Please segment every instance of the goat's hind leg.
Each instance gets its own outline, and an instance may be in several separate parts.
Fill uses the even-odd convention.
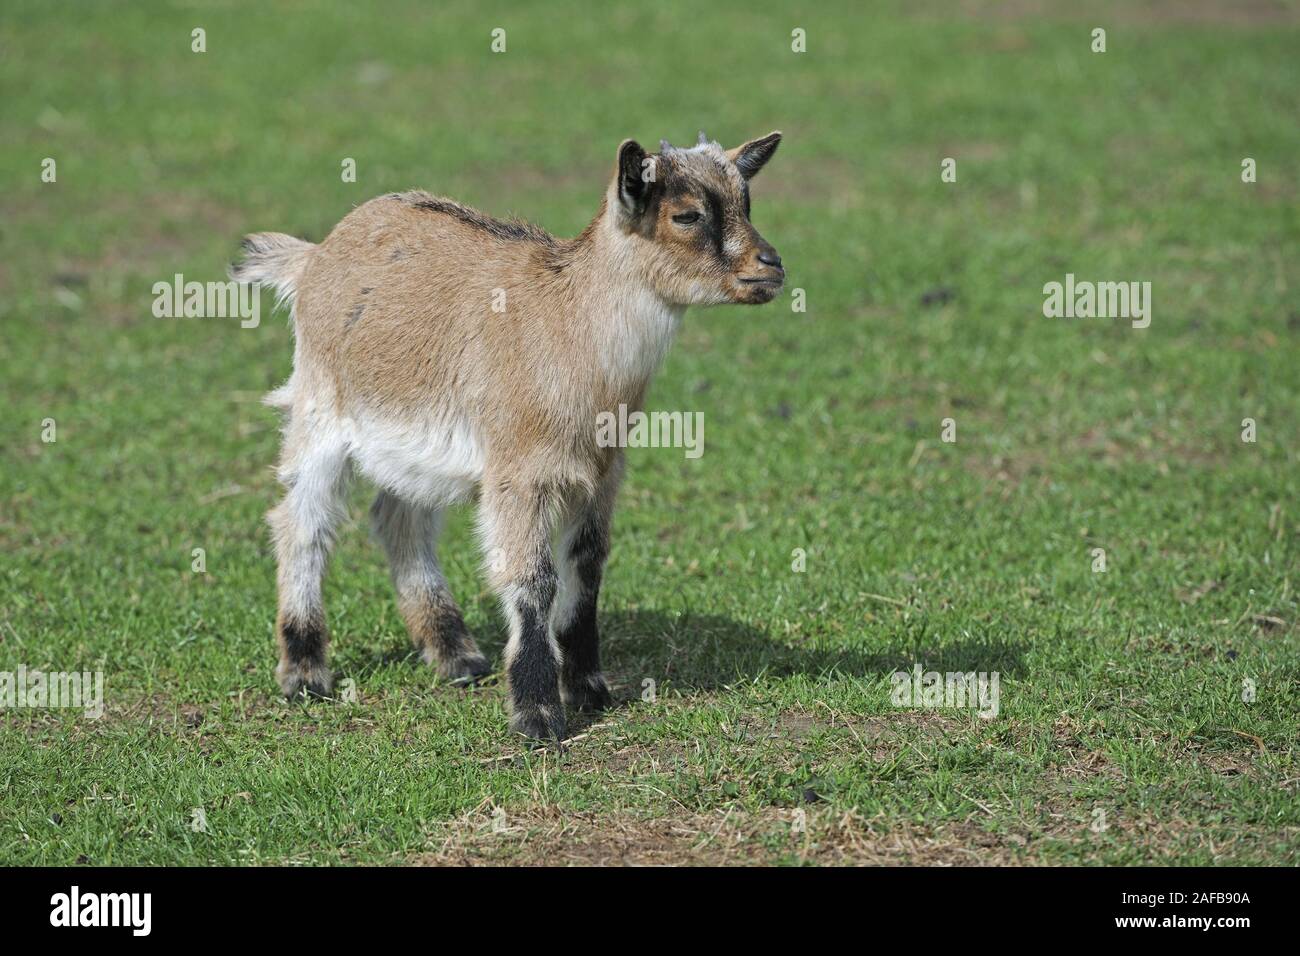
[[[442,511],[410,504],[387,492],[380,492],[371,509],[372,525],[388,555],[400,610],[414,644],[421,652],[425,662],[435,667],[442,677],[456,684],[470,683],[489,673],[491,669],[469,632],[448,587],[436,556],[436,544],[441,527]]]
[[[341,445],[326,443],[309,444],[299,435],[286,435],[286,448],[279,474],[287,492],[281,502],[268,514],[277,556],[278,613],[276,626],[280,655],[277,677],[283,693],[292,698],[304,692],[312,696],[328,696],[332,689],[332,677],[326,662],[327,635],[322,597],[322,584],[335,529],[345,513],[347,453]]]

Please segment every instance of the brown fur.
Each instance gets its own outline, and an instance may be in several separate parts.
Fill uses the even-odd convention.
[[[550,559],[552,534],[574,528],[577,562],[594,629],[594,602],[622,460],[622,450],[597,446],[599,413],[637,409],[688,305],[769,302],[784,282],[780,259],[750,223],[748,182],[777,148],[777,133],[725,153],[713,142],[648,156],[634,141],[621,144],[613,180],[592,223],[574,239],[556,239],[534,225],[496,220],[457,202],[416,191],[382,196],[354,209],[317,247],[274,233],[248,237],[249,258],[235,277],[272,282],[294,305],[294,378],[269,400],[288,411],[280,475],[290,492],[272,515],[280,564],[281,618],[317,621],[323,662],[324,626],[318,591],[348,459],[383,487],[375,522],[392,559],[402,612],[414,639],[450,677],[480,669],[480,657],[441,578],[432,548],[439,509],[478,485],[491,579],[514,617],[506,664],[526,674],[534,700],[515,700],[516,726],[537,736],[563,728],[544,655],[523,631],[546,627],[560,577]],[[593,631],[552,638],[557,649],[568,640],[583,659],[595,659]],[[282,686],[301,687],[282,632]],[[424,475],[420,454],[430,442],[445,461]],[[573,682],[595,685],[599,676],[565,671],[566,693]]]

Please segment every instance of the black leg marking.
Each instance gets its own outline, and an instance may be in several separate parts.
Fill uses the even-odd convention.
[[[598,523],[586,522],[572,540],[568,557],[572,561],[579,591],[570,620],[564,623],[557,636],[563,655],[563,685],[565,697],[572,706],[583,712],[595,712],[607,708],[613,700],[601,670],[597,618],[597,604],[604,563],[608,553],[608,530]]]
[[[518,584],[513,603],[519,622],[519,633],[512,636],[513,646],[509,648],[507,669],[512,705],[511,729],[535,740],[561,740],[565,735],[565,715],[559,692],[559,675],[556,661],[548,637],[548,616],[556,591],[556,575],[549,558],[543,556],[531,578]]]
[[[276,674],[285,697],[294,698],[304,693],[308,696],[327,697],[332,689],[332,677],[326,665],[327,636],[323,625],[291,619],[281,619],[278,628],[281,650],[281,660]]]
[[[484,655],[480,652],[467,627],[459,610],[449,593],[438,592],[419,598],[420,606],[403,609],[412,638],[421,651],[426,662],[436,668],[440,676],[454,684],[465,685],[474,683],[491,672],[491,667]]]

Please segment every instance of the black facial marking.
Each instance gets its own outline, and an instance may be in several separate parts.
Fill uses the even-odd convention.
[[[723,255],[724,217],[724,205],[722,199],[714,190],[706,188],[704,192],[707,212],[703,223],[710,245],[720,259]]]
[[[644,231],[647,236],[653,236],[657,227],[660,207],[679,199],[688,192],[681,176],[674,173],[671,161],[663,157],[657,157],[657,181],[647,197],[645,213],[642,218],[644,225]]]

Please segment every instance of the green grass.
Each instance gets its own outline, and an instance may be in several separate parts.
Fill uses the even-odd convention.
[[[13,3],[0,10],[0,361],[0,669],[103,670],[108,713],[96,722],[61,710],[0,710],[0,863],[386,863],[471,860],[1296,863],[1300,858],[1297,536],[1300,31],[1294,9],[1050,5],[1040,14],[951,13],[949,3],[819,3],[802,10],[662,2],[623,10],[565,2],[488,8],[476,3],[226,5]],[[326,585],[336,677],[356,682],[358,702],[289,706],[273,695],[273,566],[262,516],[275,499],[276,419],[256,398],[288,375],[292,343],[282,315],[246,331],[235,320],[155,320],[150,287],[161,279],[220,279],[242,233],[269,228],[318,239],[358,201],[415,185],[573,236],[592,216],[620,139],[691,141],[700,128],[729,145],[776,128],[787,138],[754,187],[754,223],[778,247],[809,306],[691,311],[648,406],[705,413],[705,455],[632,449],[601,610],[605,660],[623,703],[561,752],[526,752],[507,734],[502,689],[439,687],[410,651],[378,548],[367,538],[361,487]],[[901,711],[890,704],[890,672],[913,667],[1000,672],[1001,712]],[[1153,283],[1153,324],[1043,318],[1042,285],[1077,277]],[[504,626],[482,578],[468,511],[460,511],[443,542],[445,569],[483,648],[499,660]],[[957,158],[958,183],[940,183],[940,159]],[[507,28],[508,53],[489,53],[489,32]],[[1107,27],[1108,52],[1090,53],[1090,30]],[[192,27],[206,27],[208,52],[190,53]],[[57,158],[58,183],[39,181],[45,156]],[[808,53],[790,52],[792,28],[807,30]],[[1258,161],[1258,183],[1241,183],[1242,158]],[[342,158],[357,160],[358,182],[340,182]],[[945,417],[957,420],[957,443],[939,441]],[[1240,441],[1245,417],[1258,422],[1258,443]],[[208,572],[191,573],[191,549],[202,547]],[[1092,549],[1106,549],[1108,572],[1092,572]],[[41,442],[44,418],[57,420],[57,443]]]

